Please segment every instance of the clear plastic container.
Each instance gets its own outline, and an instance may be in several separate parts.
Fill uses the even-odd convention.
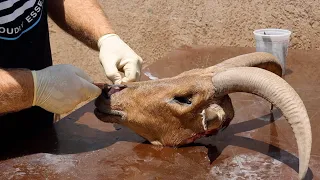
[[[285,74],[286,64],[286,58],[288,53],[288,49],[290,41],[291,31],[284,29],[275,29],[270,28],[266,29],[259,29],[254,31],[256,46],[256,51],[259,52],[267,52],[273,54],[279,60],[283,70],[283,75]]]

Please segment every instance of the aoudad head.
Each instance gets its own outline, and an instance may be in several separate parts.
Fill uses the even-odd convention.
[[[191,143],[204,136],[210,136],[216,134],[220,129],[227,128],[234,115],[234,111],[231,100],[227,94],[238,92],[244,92],[253,94],[262,97],[280,109],[283,115],[291,126],[297,142],[299,153],[299,176],[301,180],[306,174],[308,167],[310,157],[312,140],[310,122],[305,106],[296,91],[281,77],[282,73],[281,66],[276,58],[272,54],[261,52],[255,52],[234,57],[226,60],[214,66],[202,69],[195,69],[182,73],[175,77],[146,81],[127,83],[117,87],[105,85],[103,89],[103,93],[96,99],[95,104],[96,105],[95,114],[97,118],[104,122],[121,124],[129,128],[155,145],[177,147]]]

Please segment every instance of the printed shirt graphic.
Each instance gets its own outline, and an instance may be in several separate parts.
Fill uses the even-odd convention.
[[[39,23],[43,10],[43,0],[0,0],[0,39],[7,40],[15,40],[19,38],[23,34],[27,32]]]

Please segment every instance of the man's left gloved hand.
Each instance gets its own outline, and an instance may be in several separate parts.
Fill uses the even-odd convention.
[[[100,61],[105,71],[107,77],[115,84],[120,84],[123,82],[128,82],[139,81],[140,77],[142,62],[143,62],[142,58],[135,53],[118,35],[114,34],[109,34],[101,37],[98,42],[98,46],[100,51],[99,56]],[[125,75],[122,79],[120,72],[118,71],[123,69]]]

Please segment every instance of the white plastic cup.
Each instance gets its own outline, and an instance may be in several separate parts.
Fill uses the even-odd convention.
[[[286,65],[286,58],[288,53],[288,49],[290,41],[291,31],[283,29],[276,29],[268,28],[266,29],[259,29],[254,31],[256,46],[256,51],[259,52],[267,52],[273,54],[280,62],[283,71],[282,75],[286,74],[285,73]]]

